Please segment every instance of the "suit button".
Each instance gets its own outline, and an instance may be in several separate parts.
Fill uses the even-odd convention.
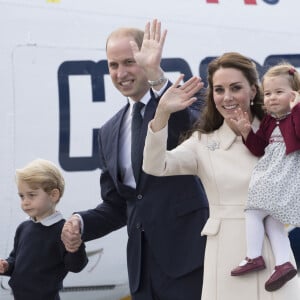
[[[136,222],[136,227],[137,229],[141,229],[142,227],[142,225],[139,221],[137,224]]]
[[[137,194],[137,199],[140,200],[144,197],[140,194],[138,196]]]

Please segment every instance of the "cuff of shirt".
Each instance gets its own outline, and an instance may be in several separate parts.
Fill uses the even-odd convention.
[[[162,95],[168,84],[168,80],[166,80],[166,81],[162,88],[158,91],[153,88],[152,89],[152,90],[156,97],[160,97]]]
[[[73,214],[78,217],[79,217],[80,221],[80,226],[81,236],[83,234],[84,228],[84,224],[83,219],[80,214]]]

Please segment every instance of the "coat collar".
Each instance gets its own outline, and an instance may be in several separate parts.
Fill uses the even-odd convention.
[[[224,150],[228,150],[238,137],[235,132],[231,129],[225,121],[224,121],[222,125],[216,133],[217,133],[219,142],[220,142],[220,148]]]
[[[227,124],[228,123],[224,122],[223,123],[220,128],[216,130],[210,134],[206,135],[206,146],[208,150],[213,151],[218,150],[216,149],[228,150],[235,141],[237,137],[237,136],[231,129]]]

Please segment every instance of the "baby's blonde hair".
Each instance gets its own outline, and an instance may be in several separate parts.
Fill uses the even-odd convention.
[[[265,78],[269,77],[286,76],[289,82],[291,88],[295,91],[300,91],[300,75],[298,71],[296,70],[294,66],[287,62],[283,61],[269,68],[262,78],[262,88],[264,88],[264,82]]]
[[[63,196],[65,186],[65,182],[63,177],[60,171],[55,164],[47,160],[43,159],[35,159],[24,167],[24,168],[16,170],[16,182],[18,185],[20,181],[27,183],[31,188],[35,189],[42,188],[45,192],[49,194],[54,189],[58,189],[60,193],[59,199]]]

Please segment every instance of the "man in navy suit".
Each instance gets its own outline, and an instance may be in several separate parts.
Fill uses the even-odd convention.
[[[87,241],[99,238],[126,225],[128,230],[127,262],[131,295],[133,300],[200,300],[202,287],[204,250],[205,250],[205,237],[201,237],[200,233],[208,217],[208,204],[202,185],[197,177],[189,176],[156,177],[146,174],[142,170],[143,149],[148,123],[153,118],[160,96],[171,84],[164,76],[160,64],[166,31],[161,32],[161,23],[156,20],[147,24],[144,32],[133,28],[121,28],[111,33],[107,40],[106,51],[110,76],[115,86],[128,100],[126,105],[101,127],[99,134],[99,148],[101,172],[100,182],[102,201],[96,208],[74,214],[68,222],[72,224],[73,231],[67,230],[72,226],[66,226],[61,235],[68,251],[76,251],[81,239]],[[168,125],[168,150],[178,145],[180,135],[189,129],[199,114],[189,108],[172,115]],[[134,175],[131,160],[131,131],[132,107],[135,102],[142,102],[144,106],[141,111],[143,119],[135,161],[138,175]],[[79,227],[83,232],[80,236]]]

